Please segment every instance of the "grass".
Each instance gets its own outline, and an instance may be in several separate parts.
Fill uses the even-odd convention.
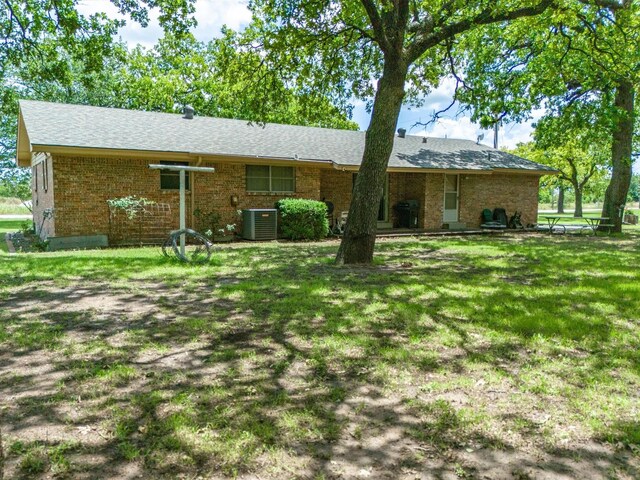
[[[190,266],[168,261],[152,248],[0,256],[0,408],[9,478],[48,475],[109,478],[244,477],[275,478],[398,477],[407,473],[502,478],[517,470],[521,478],[533,478],[561,468],[576,478],[637,478],[640,441],[640,274],[637,268],[640,236],[636,230],[623,236],[551,236],[538,234],[378,241],[375,266],[350,268],[332,266],[338,243],[290,244],[250,244],[221,248],[207,266]]]
[[[31,213],[26,206],[22,203],[20,199],[14,198],[0,197],[0,215],[10,214],[21,215],[28,215]]]
[[[7,245],[5,241],[5,234],[7,233],[19,231],[24,221],[22,220],[12,220],[0,219],[0,252],[6,253],[8,250]]]

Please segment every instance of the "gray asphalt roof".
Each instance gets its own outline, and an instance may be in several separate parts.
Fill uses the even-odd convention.
[[[239,120],[195,116],[192,120],[184,119],[182,115],[22,100],[20,108],[31,145],[35,147],[39,145],[151,151],[199,154],[269,157],[286,159],[330,161],[340,166],[356,166],[360,164],[364,148],[365,132],[275,124],[258,125]],[[404,138],[396,137],[388,167],[438,169],[489,170],[495,169],[554,170],[549,167],[467,140],[428,138],[425,144],[421,137],[408,135]]]

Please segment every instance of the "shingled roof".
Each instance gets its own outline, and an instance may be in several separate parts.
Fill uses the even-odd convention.
[[[364,148],[365,132],[278,124],[258,124],[240,120],[196,116],[192,119],[184,119],[183,115],[23,100],[20,103],[20,121],[18,155],[20,164],[29,165],[32,152],[66,149],[90,149],[184,154],[192,156],[223,156],[265,158],[303,162],[324,162],[339,167],[351,168],[360,165]],[[492,171],[498,169],[520,170],[535,173],[554,173],[552,168],[467,140],[428,138],[424,144],[422,137],[408,135],[404,138],[395,137],[393,152],[389,161],[389,168],[407,169]]]

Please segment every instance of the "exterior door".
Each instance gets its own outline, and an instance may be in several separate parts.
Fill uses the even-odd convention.
[[[459,175],[450,175],[446,174],[444,184],[444,212],[443,219],[444,223],[453,222],[458,222],[459,190]]]

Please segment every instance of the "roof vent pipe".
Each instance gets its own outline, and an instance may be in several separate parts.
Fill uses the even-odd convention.
[[[183,118],[186,119],[193,119],[194,117],[194,109],[192,106],[188,105],[186,105],[183,110],[183,114],[184,114]]]
[[[424,138],[423,136],[422,143],[427,143],[427,137],[425,136]]]
[[[397,131],[399,137],[401,138],[405,138],[406,133],[406,129],[402,128],[399,128]]]

